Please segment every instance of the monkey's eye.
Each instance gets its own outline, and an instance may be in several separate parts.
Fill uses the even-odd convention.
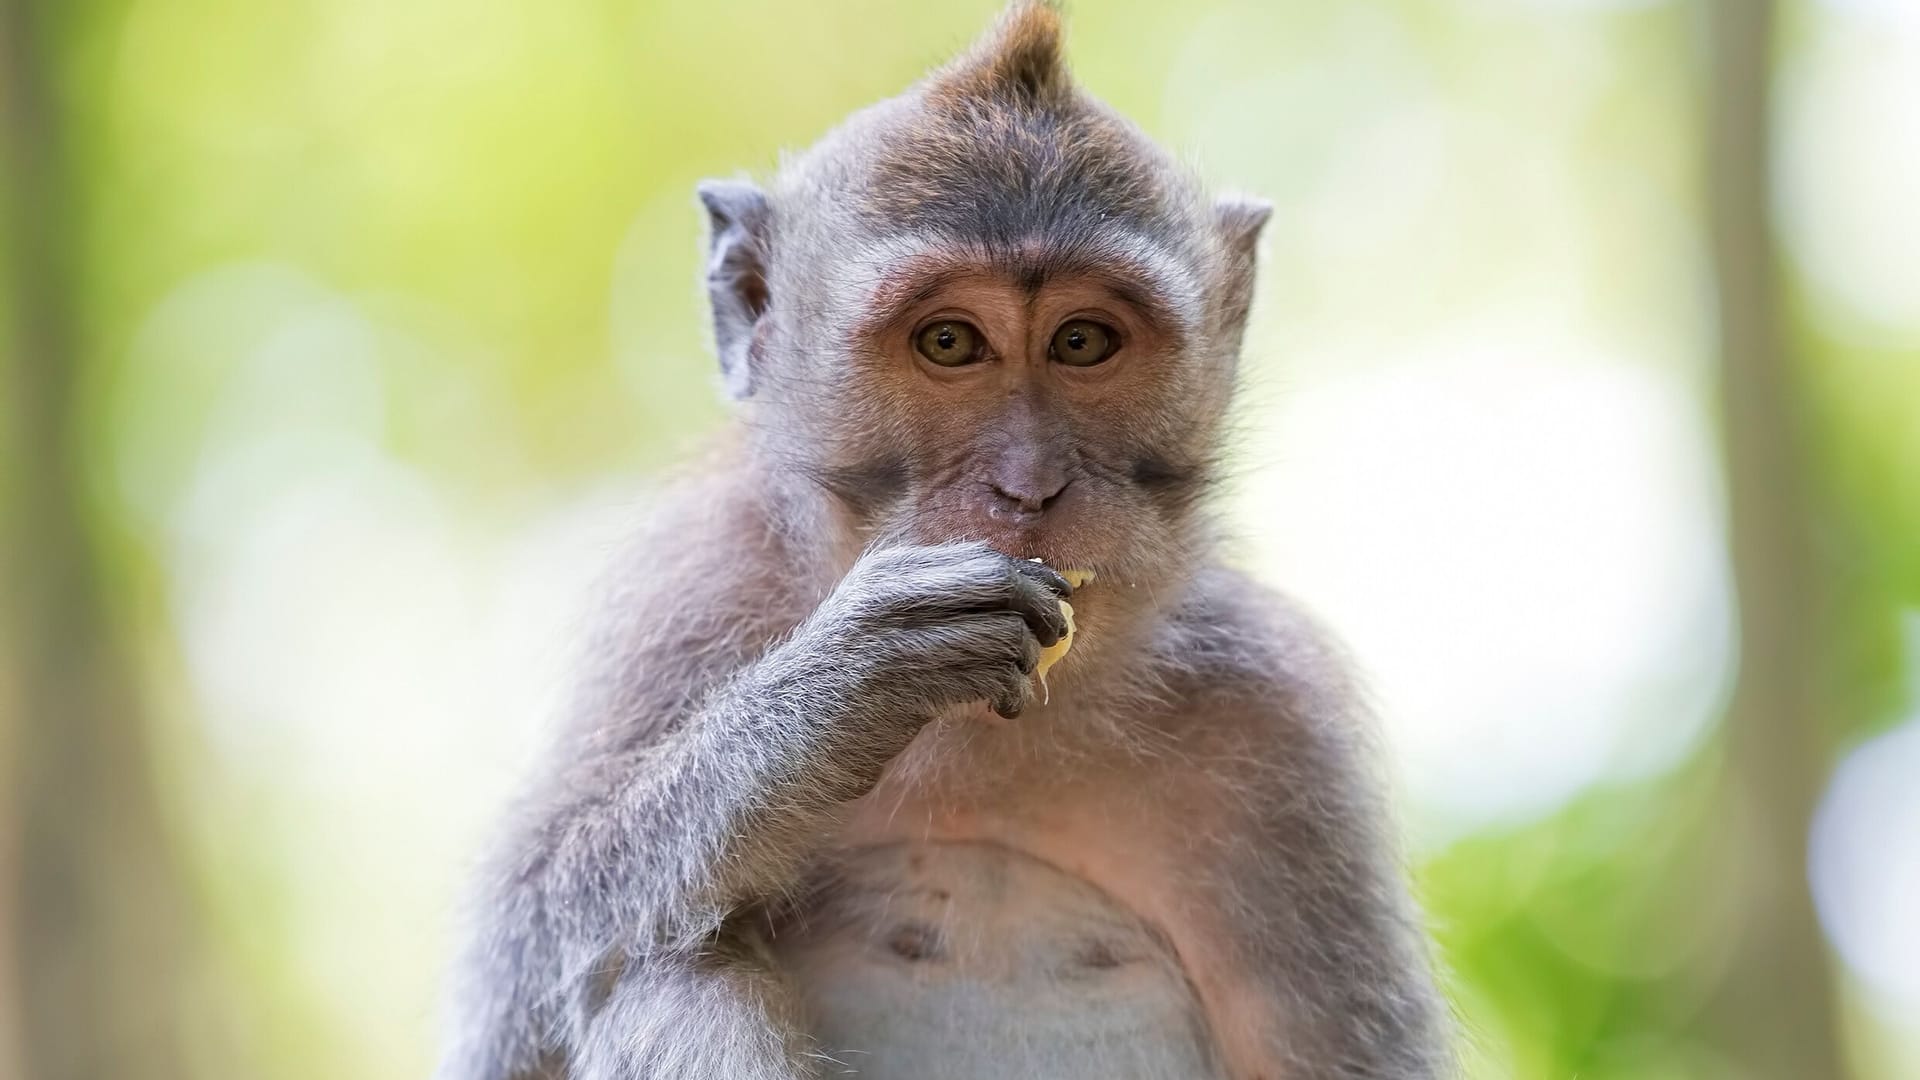
[[[966,322],[955,320],[941,320],[931,324],[919,332],[916,341],[916,349],[930,361],[941,366],[959,366],[978,360],[981,349],[981,338],[977,330]]]
[[[1073,319],[1063,324],[1056,332],[1052,339],[1050,350],[1055,359],[1067,365],[1083,367],[1095,365],[1111,357],[1119,348],[1119,334],[1109,327],[1086,319]]]

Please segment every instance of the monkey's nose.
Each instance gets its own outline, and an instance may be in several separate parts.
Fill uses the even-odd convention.
[[[1037,516],[1053,506],[1070,485],[1072,479],[1063,478],[1056,480],[1023,483],[991,482],[989,487],[1001,510],[1025,516]]]

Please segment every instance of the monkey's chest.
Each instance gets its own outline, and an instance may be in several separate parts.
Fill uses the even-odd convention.
[[[774,955],[798,987],[819,1047],[863,1080],[960,1080],[1044,1077],[1052,1080],[1218,1078],[1205,1021],[1191,987],[1166,940],[1104,892],[1031,857],[988,843],[898,843],[854,850],[828,870],[809,904],[773,936]]]

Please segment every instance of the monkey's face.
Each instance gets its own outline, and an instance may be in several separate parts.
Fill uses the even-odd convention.
[[[1095,260],[1033,244],[1024,250],[1000,251],[946,242],[903,253],[857,277],[878,282],[844,322],[840,340],[798,348],[786,358],[807,374],[801,381],[769,376],[768,398],[780,397],[824,437],[806,451],[809,473],[826,485],[859,533],[929,541],[985,539],[1008,554],[1101,571],[1112,580],[1155,574],[1188,545],[1196,498],[1204,489],[1232,367],[1208,328],[1192,272],[1169,261],[1148,262],[1116,245]]]

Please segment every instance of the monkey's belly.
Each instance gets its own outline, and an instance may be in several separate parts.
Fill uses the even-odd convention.
[[[846,855],[808,910],[775,935],[774,953],[799,987],[820,1049],[864,1080],[977,1080],[1031,1077],[1055,1080],[1203,1080],[1220,1076],[1199,1004],[1168,943],[1111,896],[1038,860],[1000,846],[982,843],[901,843],[863,849]]]

